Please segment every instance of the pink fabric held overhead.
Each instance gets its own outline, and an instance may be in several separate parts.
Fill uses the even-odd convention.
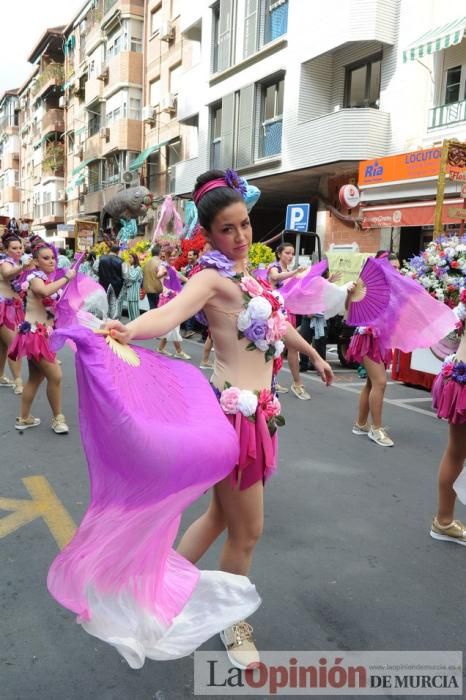
[[[230,474],[239,458],[239,445],[237,435],[222,411],[210,386],[199,370],[188,364],[170,360],[142,347],[135,348],[141,362],[139,367],[131,367],[113,354],[103,338],[82,327],[55,331],[51,341],[56,349],[70,338],[77,346],[76,362],[81,438],[89,469],[90,483],[90,503],[82,522],[73,539],[54,561],[48,575],[48,589],[55,599],[76,614],[85,630],[115,646],[133,668],[141,667],[145,658],[160,659],[176,658],[189,654],[208,638],[227,626],[252,614],[261,602],[255,588],[246,577],[212,571],[200,571],[173,550],[173,545],[183,511],[213,485]]]

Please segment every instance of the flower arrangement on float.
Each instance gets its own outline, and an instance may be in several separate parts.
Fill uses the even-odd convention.
[[[252,268],[255,269],[262,265],[264,266],[269,264],[275,261],[275,255],[273,251],[270,247],[263,243],[258,242],[252,244],[250,248],[248,256],[249,262]]]

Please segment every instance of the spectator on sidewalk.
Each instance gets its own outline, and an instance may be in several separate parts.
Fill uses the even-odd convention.
[[[157,244],[151,248],[151,259],[145,264],[143,272],[143,287],[147,295],[149,305],[150,309],[157,308],[162,287],[161,279],[157,275],[159,267],[161,261],[160,256],[160,246]]]

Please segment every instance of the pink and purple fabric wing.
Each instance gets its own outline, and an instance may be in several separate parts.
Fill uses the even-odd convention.
[[[427,348],[441,340],[457,326],[457,317],[449,307],[433,298],[417,281],[402,275],[385,260],[373,260],[372,263],[380,266],[383,270],[390,291],[388,301],[384,306],[383,312],[370,324],[377,332],[380,344],[387,348],[397,348],[404,352],[411,352],[417,348]]]
[[[108,309],[108,303],[105,291],[100,284],[88,276],[78,272],[76,275],[67,285],[62,296],[57,303],[56,309],[57,313],[57,318],[55,324],[55,328],[62,328],[69,327],[80,324],[93,328],[99,327],[101,321],[86,310],[99,310],[101,316],[105,319]]]
[[[337,314],[344,312],[347,293],[346,287],[338,286],[323,278],[321,274],[326,270],[327,262],[323,261],[313,266],[303,277],[293,278],[284,283],[279,290],[284,299],[286,308],[290,312],[294,314],[307,315],[323,314],[327,319]]]
[[[160,660],[177,658],[190,654],[203,642],[227,626],[252,614],[260,604],[260,598],[248,578],[218,571],[200,571],[172,549],[183,511],[213,485],[228,476],[238,460],[239,446],[236,434],[220,407],[213,391],[200,371],[186,363],[179,363],[139,346],[135,349],[141,360],[139,368],[130,366],[113,354],[103,338],[82,327],[55,331],[51,339],[56,350],[69,337],[77,346],[76,363],[81,437],[90,475],[90,503],[84,518],[73,539],[54,561],[48,575],[48,589],[56,600],[74,613],[85,630],[116,647],[134,669],[142,667],[145,657]]]

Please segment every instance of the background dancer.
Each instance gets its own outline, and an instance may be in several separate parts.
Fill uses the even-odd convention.
[[[386,348],[381,344],[376,331],[370,327],[357,327],[351,340],[346,356],[348,361],[357,363],[363,366],[367,373],[366,383],[360,394],[358,416],[351,433],[360,436],[367,436],[378,445],[384,447],[390,447],[394,445],[394,441],[389,437],[382,423],[383,401],[387,382],[386,370],[392,361],[392,348]],[[399,268],[399,263],[397,257],[387,251],[378,251],[375,257],[388,259],[392,266]],[[367,423],[371,414],[372,424]]]
[[[162,261],[159,266],[159,270],[157,273],[158,278],[162,281],[163,289],[159,299],[159,306],[163,306],[173,299],[182,289],[182,284],[188,281],[186,277],[177,271],[174,266],[177,256],[176,250],[171,249],[166,251],[167,262]],[[168,334],[160,339],[160,343],[157,351],[169,357],[173,356],[178,359],[190,360],[191,356],[184,352],[182,348],[182,338],[180,330],[180,323],[174,328]],[[167,342],[172,341],[175,348],[175,353],[170,353],[167,349]]]
[[[23,254],[23,243],[17,234],[7,232],[2,237],[2,243],[6,256],[0,260],[0,387],[12,387],[15,394],[20,395],[23,390],[21,374],[21,362],[8,358],[8,363],[13,377],[13,381],[4,375],[5,367],[9,348],[13,341],[18,326],[24,319],[24,310],[21,295],[21,273],[30,268],[30,260],[20,261]]]
[[[27,284],[25,320],[21,323],[10,349],[10,357],[15,360],[27,357],[29,369],[29,378],[24,388],[21,400],[20,416],[16,419],[15,428],[22,431],[40,425],[41,421],[30,413],[32,404],[42,381],[47,379],[47,396],[53,415],[51,427],[56,434],[67,434],[69,429],[62,411],[62,399],[61,392],[62,372],[55,355],[49,347],[49,337],[55,321],[55,306],[59,298],[58,292],[76,275],[75,269],[67,269],[64,276],[54,282],[49,282],[49,276],[56,270],[56,263],[52,248],[36,236],[32,243],[33,256],[37,269],[29,273],[26,280]]]
[[[288,269],[291,266],[294,255],[294,248],[291,244],[283,243],[278,246],[275,252],[276,262],[271,264],[268,268],[268,279],[274,289],[280,289],[285,281],[303,272],[306,269],[302,266],[292,270]],[[299,356],[298,352],[287,346],[287,357],[288,363],[293,379],[291,390],[295,396],[301,400],[309,400],[311,396],[304,388],[301,381],[299,369]],[[288,318],[292,326],[296,328],[296,319],[295,315],[288,312]],[[287,393],[288,389],[277,384],[277,389],[278,393]]]
[[[255,547],[263,528],[264,483],[276,470],[277,441],[276,426],[281,424],[280,405],[273,393],[273,370],[277,371],[283,346],[282,337],[291,349],[308,354],[324,383],[330,384],[333,377],[332,370],[285,319],[285,314],[278,295],[267,290],[248,274],[248,251],[252,241],[252,229],[243,196],[244,191],[241,179],[232,171],[213,170],[201,175],[197,180],[193,198],[198,209],[199,221],[214,250],[201,258],[202,270],[190,279],[180,294],[162,308],[147,313],[126,326],[111,320],[107,325],[114,337],[124,343],[165,334],[168,330],[203,309],[208,321],[216,352],[216,360],[211,382],[227,418],[236,430],[239,442],[239,460],[232,473],[215,486],[210,506],[205,514],[189,527],[180,543],[178,552],[191,562],[197,562],[222,532],[227,529],[227,537],[221,554],[220,567],[223,571],[245,575],[249,572]],[[260,658],[253,643],[251,626],[243,620],[224,630],[221,635],[231,662],[242,669]]]
[[[465,330],[466,318],[466,287],[461,293],[459,306],[461,327],[461,343],[455,355],[447,358],[444,362],[440,373],[435,380],[433,388],[433,401],[438,417],[448,420],[449,426],[448,444],[440,463],[438,478],[438,509],[432,523],[430,534],[434,539],[454,542],[466,546],[466,526],[459,520],[454,520],[454,512],[456,497],[453,484],[462,472],[466,458],[466,334]]]

